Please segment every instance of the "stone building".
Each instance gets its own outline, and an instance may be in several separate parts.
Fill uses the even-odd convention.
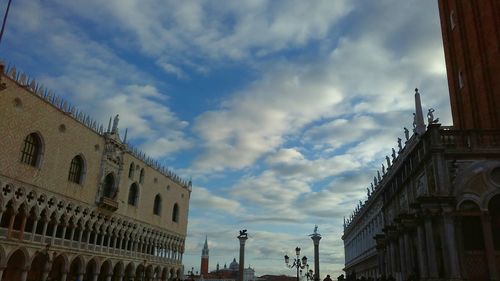
[[[0,281],[77,280],[95,281],[168,280],[181,277],[183,271],[182,258],[186,234],[191,183],[182,179],[136,149],[126,143],[126,131],[122,139],[118,131],[118,116],[105,128],[36,83],[13,68],[6,70],[1,65],[0,74]]]
[[[398,139],[398,148],[392,151],[392,157],[387,157],[381,172],[377,172],[366,201],[360,203],[344,224],[344,241],[346,262],[344,270],[350,278],[392,276],[399,280],[406,280],[411,276],[426,280],[500,280],[500,94],[498,86],[500,79],[500,3],[495,0],[474,1],[438,0],[439,5],[453,120],[453,126],[442,126],[434,117],[434,110],[429,108],[425,125],[419,94],[415,94],[415,106],[414,129],[411,137],[405,128],[405,140]]]

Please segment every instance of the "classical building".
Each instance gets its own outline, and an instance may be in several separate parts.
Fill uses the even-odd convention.
[[[14,68],[6,70],[0,65],[0,281],[77,280],[95,281],[168,280],[181,277],[183,271],[182,258],[186,234],[191,183],[182,179],[136,149],[126,143],[126,131],[123,138],[119,135],[118,116],[105,128],[29,78]]]
[[[438,0],[439,5],[453,120],[453,126],[442,126],[434,116],[434,110],[429,108],[425,125],[418,90],[415,95],[415,110],[413,135],[406,128],[404,140],[398,138],[398,146],[386,160],[367,193],[368,198],[357,206],[353,213],[344,223],[345,270],[349,278],[392,276],[399,280],[414,276],[424,280],[500,280],[500,87],[500,3],[495,0],[474,1]]]

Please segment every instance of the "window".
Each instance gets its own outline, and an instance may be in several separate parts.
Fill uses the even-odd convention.
[[[139,188],[137,184],[138,183],[133,183],[130,187],[129,191],[128,200],[128,204],[130,205],[137,206],[138,202]]]
[[[135,170],[135,164],[133,163],[131,163],[129,169],[129,173],[128,175],[129,179],[133,179]]]
[[[161,211],[161,197],[158,193],[155,197],[154,203],[154,207],[153,212],[155,215],[160,215]]]
[[[107,175],[104,181],[103,196],[106,197],[110,198],[114,198],[114,177],[111,173]]]
[[[172,217],[172,221],[174,222],[178,222],[179,218],[179,210],[178,205],[179,204],[175,203],[173,208]]]
[[[83,158],[79,155],[78,155],[73,158],[71,162],[70,167],[68,178],[68,180],[75,183],[80,184],[83,182],[84,167],[84,163]]]
[[[143,167],[140,172],[140,176],[139,181],[142,185],[144,182],[145,172]]]
[[[23,147],[22,151],[21,162],[33,166],[38,166],[40,158],[41,158],[42,146],[40,138],[36,133],[32,133],[25,138]]]

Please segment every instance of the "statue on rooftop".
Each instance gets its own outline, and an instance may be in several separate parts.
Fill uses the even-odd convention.
[[[392,148],[392,156],[391,154],[393,162],[393,164],[396,158],[396,153],[394,148]]]
[[[384,157],[386,158],[387,166],[388,169],[390,166],[391,165],[389,156]]]
[[[427,115],[428,119],[428,124],[434,124],[439,122],[439,118],[435,119],[434,120],[434,115],[432,114],[436,111],[432,108],[431,107],[428,111]]]
[[[402,142],[401,144],[402,139],[398,137],[398,147],[400,152],[402,149]]]
[[[409,139],[409,131],[405,126],[404,128],[404,132],[406,140],[407,142]]]
[[[113,120],[112,131],[112,133],[117,133],[119,120],[119,114],[117,114]]]

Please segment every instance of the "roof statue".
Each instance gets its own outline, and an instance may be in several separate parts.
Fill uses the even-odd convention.
[[[431,107],[428,111],[427,116],[428,120],[428,124],[435,124],[439,122],[439,118],[435,119],[434,120],[434,115],[432,114],[436,111],[432,108]]]
[[[398,137],[398,147],[400,152],[402,149],[402,142],[401,144],[402,139]]]
[[[404,127],[404,132],[406,140],[407,142],[409,139],[409,132],[408,128]]]
[[[239,233],[238,239],[239,238],[248,238],[247,230],[245,228],[244,230],[240,230]]]
[[[382,164],[382,174],[385,175],[386,171],[384,164]]]
[[[377,169],[377,177],[379,183],[381,180],[380,170],[379,172]]]
[[[113,120],[112,131],[111,133],[117,133],[119,120],[119,114],[117,114]]]
[[[388,170],[390,166],[391,165],[389,156],[384,157],[386,158],[387,166]]]
[[[367,189],[367,196],[370,197],[371,195],[370,189],[368,187]]]
[[[394,148],[392,148],[392,156],[391,154],[393,162],[395,161],[396,157],[396,152]]]

